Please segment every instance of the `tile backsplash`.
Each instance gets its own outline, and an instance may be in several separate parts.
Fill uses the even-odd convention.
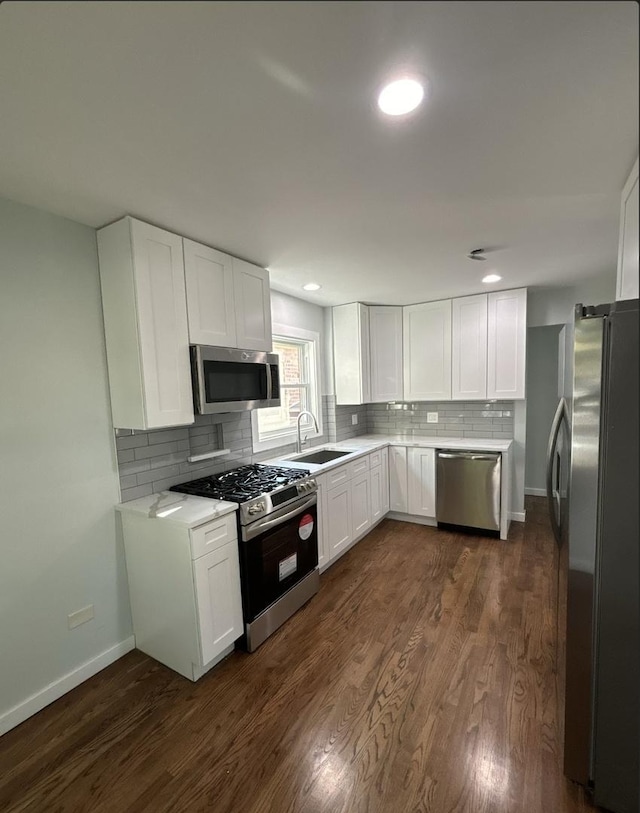
[[[295,451],[295,445],[291,444],[259,453],[253,453],[250,412],[197,416],[194,426],[146,431],[116,430],[116,444],[122,501],[126,501],[161,491],[179,483],[227,470],[244,464],[272,459]],[[345,440],[364,434],[400,434],[408,437],[431,436],[513,438],[513,402],[456,402],[401,404],[373,404],[358,406],[336,406],[335,396],[322,396],[323,435],[310,442],[310,446]],[[189,463],[186,458],[217,449],[229,449],[229,453],[220,457]],[[438,412],[438,423],[427,422],[427,412]],[[353,415],[357,416],[357,424],[353,423]]]
[[[116,445],[122,502],[131,500],[167,489],[176,484],[223,471],[249,463],[272,459],[295,451],[295,443],[254,454],[252,446],[251,420],[249,411],[214,415],[197,416],[194,426],[146,431],[116,430]],[[323,435],[309,442],[310,446],[346,439],[367,432],[366,407],[336,407],[334,396],[324,396],[322,400]],[[229,455],[191,463],[186,458],[217,449],[229,449]],[[351,414],[358,414],[358,425],[351,425]]]
[[[429,402],[394,404],[367,404],[367,420],[368,432],[374,434],[398,434],[410,437],[456,437],[513,439],[514,421],[514,405],[512,401],[479,402],[475,401],[451,401],[447,402]],[[437,413],[438,422],[432,423],[428,422],[428,413]]]

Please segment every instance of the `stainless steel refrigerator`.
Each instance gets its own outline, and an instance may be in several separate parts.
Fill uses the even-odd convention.
[[[615,813],[639,813],[640,728],[640,650],[639,405],[639,354],[638,299],[594,307],[577,306],[564,372],[569,385],[559,403],[550,436],[547,463],[547,492],[553,529],[562,554],[568,557],[567,600],[564,771],[569,778],[592,789],[595,803]]]

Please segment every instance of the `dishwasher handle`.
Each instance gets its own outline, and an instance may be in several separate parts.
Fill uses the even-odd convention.
[[[449,459],[485,460],[486,461],[497,461],[500,457],[502,453],[491,453],[481,454],[469,452],[442,452],[438,451],[438,458]]]

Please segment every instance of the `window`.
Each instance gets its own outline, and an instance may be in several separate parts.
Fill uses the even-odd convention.
[[[313,413],[317,420],[320,432],[316,433],[312,420],[306,415],[301,420],[301,428],[307,437],[314,437],[322,433],[319,382],[319,335],[314,332],[274,325],[273,352],[279,355],[281,406],[255,410],[252,413],[253,451],[269,450],[296,441],[297,421],[300,412],[307,410]]]

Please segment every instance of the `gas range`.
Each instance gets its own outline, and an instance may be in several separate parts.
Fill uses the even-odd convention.
[[[174,486],[170,490],[202,497],[206,497],[239,503],[238,519],[241,525],[247,525],[276,511],[302,497],[307,496],[317,491],[317,482],[309,477],[310,470],[279,467],[262,464],[248,464],[220,474],[205,477]]]

